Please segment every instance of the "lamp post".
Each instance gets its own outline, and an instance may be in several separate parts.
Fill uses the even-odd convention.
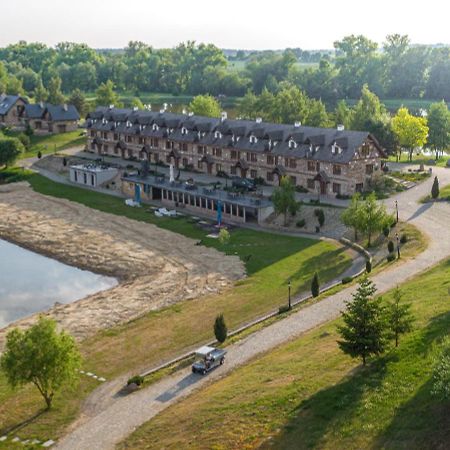
[[[396,233],[397,248],[398,258],[399,260],[400,258],[400,242],[398,233]]]
[[[290,311],[292,307],[291,304],[291,281],[289,278],[288,285],[288,307]]]
[[[399,201],[395,200],[396,214],[396,221],[397,225],[399,221],[398,203],[398,202]]]

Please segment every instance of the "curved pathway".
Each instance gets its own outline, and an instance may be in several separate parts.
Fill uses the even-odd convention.
[[[286,342],[302,333],[339,316],[344,304],[356,288],[352,286],[319,302],[290,315],[285,319],[269,326],[228,347],[227,363],[205,377],[192,374],[189,369],[183,369],[143,390],[125,397],[116,396],[102,412],[91,411],[93,415],[83,417],[77,428],[59,442],[56,448],[71,450],[93,448],[97,450],[111,449],[139,426],[169,406],[210,382],[219,378],[258,355]],[[412,223],[429,237],[429,247],[414,259],[399,264],[372,277],[380,293],[384,292],[425,270],[440,261],[450,256],[450,205],[446,203],[421,204],[416,201],[430,192],[433,178],[384,202],[392,213],[397,199],[401,219]],[[433,170],[438,176],[442,186],[450,183],[450,169],[441,169],[437,168]]]

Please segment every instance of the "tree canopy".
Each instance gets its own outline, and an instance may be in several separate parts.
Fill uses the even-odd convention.
[[[0,134],[0,166],[8,166],[13,165],[16,160],[25,149],[22,143],[19,139],[11,137],[4,137]]]
[[[288,213],[295,214],[299,209],[299,205],[295,198],[295,187],[291,181],[287,176],[282,177],[280,182],[280,186],[275,189],[272,194],[272,200],[276,214],[284,214],[284,224],[287,225],[287,217]]]
[[[221,112],[221,108],[219,102],[215,98],[210,95],[197,95],[192,101],[189,106],[190,111],[197,115],[205,116],[210,117],[219,117]]]

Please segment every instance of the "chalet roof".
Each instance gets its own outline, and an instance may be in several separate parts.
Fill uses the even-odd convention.
[[[32,104],[26,104],[25,107],[24,114],[27,118],[32,119],[39,119],[44,118],[44,114],[48,113],[51,121],[78,121],[80,117],[79,113],[74,105],[55,105],[48,103],[44,103],[40,103]]]
[[[2,93],[4,94],[0,94],[0,115],[6,115],[9,111],[17,102],[20,99],[26,103],[28,103],[28,101],[24,98],[19,95],[9,95]]]
[[[259,121],[210,118],[201,116],[142,110],[122,109],[100,107],[88,115],[87,127],[100,130],[103,119],[119,121],[117,132],[132,134],[137,132],[135,127],[128,127],[124,126],[128,120],[134,123],[145,124],[145,128],[139,131],[143,136],[168,137],[174,141],[195,143],[220,147],[235,148],[236,150],[260,153],[265,152],[269,154],[337,163],[347,163],[352,160],[356,152],[366,140],[371,140],[379,151],[383,154],[383,150],[375,139],[369,132],[312,127],[306,126],[269,123]],[[188,132],[181,131],[184,127]],[[158,127],[153,129],[155,123]]]

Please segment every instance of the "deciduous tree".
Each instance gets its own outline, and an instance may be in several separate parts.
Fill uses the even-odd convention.
[[[189,106],[190,111],[197,115],[211,117],[220,117],[221,109],[219,102],[215,98],[210,95],[198,95],[192,100]]]
[[[411,303],[402,303],[402,291],[397,287],[393,294],[393,300],[387,304],[387,308],[388,324],[390,333],[395,342],[395,346],[398,347],[400,335],[404,334],[411,331],[414,319],[411,310]]]
[[[445,102],[441,101],[442,102],[434,103],[430,106],[427,119],[428,121],[429,133],[427,141],[429,146],[435,150],[436,160],[439,158],[439,154],[450,146],[450,113]]]
[[[10,137],[0,137],[0,166],[8,166],[13,164],[24,150],[24,146],[19,139]]]
[[[295,188],[291,180],[287,177],[282,177],[280,184],[280,186],[275,189],[272,194],[272,200],[276,214],[284,214],[284,225],[287,226],[287,218],[288,212],[294,215],[299,209],[299,205],[295,198]]]

